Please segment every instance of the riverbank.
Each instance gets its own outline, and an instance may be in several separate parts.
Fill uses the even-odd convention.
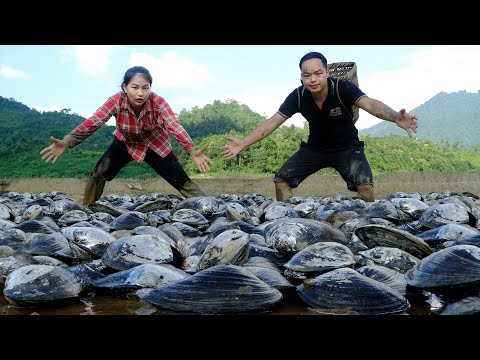
[[[418,172],[416,173],[396,173],[379,175],[375,176],[375,193],[377,198],[383,198],[394,192],[419,192],[424,193],[448,191],[469,192],[480,196],[480,172],[443,173],[439,172]],[[275,194],[273,176],[255,177],[229,177],[215,178],[198,175],[194,179],[208,196],[216,196],[223,193],[234,194],[257,193],[274,198]],[[74,200],[82,201],[84,188],[87,179],[65,178],[26,178],[9,180],[1,185],[1,191],[29,192],[36,193],[40,192],[61,191]],[[128,193],[136,196],[156,192],[167,194],[180,194],[162,178],[157,178],[144,180],[122,179],[114,179],[106,184],[104,194],[124,194]],[[312,196],[319,197],[341,194],[352,197],[356,194],[347,190],[345,183],[339,175],[313,175],[306,179],[294,192],[294,196]]]

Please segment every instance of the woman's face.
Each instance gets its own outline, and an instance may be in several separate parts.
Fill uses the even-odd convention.
[[[141,75],[137,74],[138,75],[133,76],[130,81],[127,85],[123,84],[123,89],[126,93],[129,101],[132,108],[137,109],[141,109],[149,96],[151,91],[150,85],[148,81]]]

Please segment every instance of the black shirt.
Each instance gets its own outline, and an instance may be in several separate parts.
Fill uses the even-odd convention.
[[[334,151],[348,148],[359,141],[358,136],[358,131],[352,121],[351,115],[345,111],[337,97],[335,89],[336,79],[328,77],[328,94],[321,110],[317,105],[310,92],[302,86],[299,88],[300,94],[300,105],[299,107],[297,88],[290,94],[289,94],[279,109],[278,113],[288,119],[299,111],[309,124],[309,134],[307,146],[314,149]],[[349,109],[359,101],[362,97],[367,96],[356,85],[347,80],[339,79],[339,94],[345,106]]]

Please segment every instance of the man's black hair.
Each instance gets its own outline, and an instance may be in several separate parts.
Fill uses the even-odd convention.
[[[326,70],[327,66],[327,60],[324,55],[318,52],[310,52],[306,54],[300,59],[299,65],[300,69],[301,69],[303,62],[309,59],[316,58],[320,59],[322,62]]]

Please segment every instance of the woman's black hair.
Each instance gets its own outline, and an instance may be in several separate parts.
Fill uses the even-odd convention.
[[[135,66],[130,68],[125,72],[125,74],[123,78],[122,84],[128,85],[131,80],[134,76],[138,74],[142,76],[146,79],[151,86],[153,81],[151,74],[145,67],[139,66]]]

